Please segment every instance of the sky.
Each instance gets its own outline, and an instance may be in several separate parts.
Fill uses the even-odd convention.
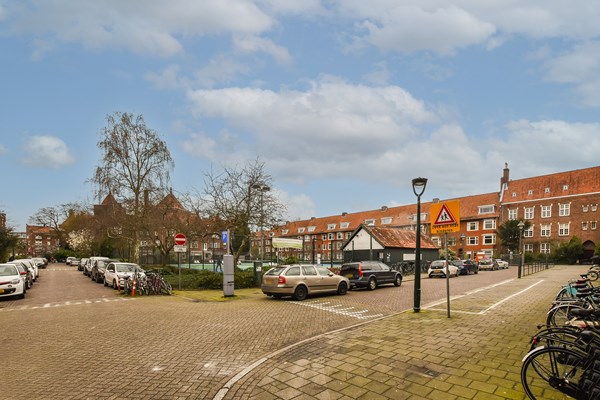
[[[259,158],[273,177],[273,191],[287,207],[289,221],[415,203],[411,182],[416,176],[429,178],[422,201],[497,192],[504,165],[508,163],[512,180],[600,165],[600,2],[543,0],[169,0],[0,0],[0,183],[0,209],[7,213],[8,224],[19,232],[38,209],[74,202],[95,203],[94,188],[89,182],[102,157],[97,145],[107,116],[120,111],[144,116],[147,125],[166,142],[175,163],[171,182],[175,194],[202,190],[205,172],[238,166]]]

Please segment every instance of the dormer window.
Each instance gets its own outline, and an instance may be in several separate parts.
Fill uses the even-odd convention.
[[[341,229],[345,229],[349,227],[349,222],[342,222],[341,224],[340,222],[340,227]]]
[[[298,233],[303,233],[305,232],[305,228],[304,227],[300,227],[299,229],[298,227]]]
[[[528,190],[528,195],[533,195],[533,190]]]
[[[368,226],[374,226],[375,224],[375,220],[373,219],[368,219],[364,221],[364,224]]]
[[[568,185],[563,185],[563,186],[562,190],[565,191],[567,191],[569,187]]]
[[[308,232],[314,232],[316,228],[315,226],[309,226],[308,228]]]
[[[544,191],[546,193],[550,193],[550,188],[548,187],[546,187]]]
[[[336,224],[328,224],[327,229],[330,230],[334,230],[336,228]]]
[[[284,235],[288,234],[289,230],[287,229],[283,229],[282,232],[283,236]]]
[[[392,222],[392,217],[384,217],[386,218],[381,218],[381,223],[382,225],[391,224]]]
[[[512,197],[517,197],[517,193],[516,192],[512,192]]]

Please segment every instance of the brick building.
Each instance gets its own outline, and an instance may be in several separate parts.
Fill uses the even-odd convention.
[[[56,251],[59,247],[59,240],[55,230],[49,227],[30,225],[26,225],[26,241],[27,255],[33,257],[44,257]]]
[[[532,227],[524,232],[523,245],[524,252],[549,253],[553,244],[568,240],[575,235],[582,239],[585,250],[584,259],[589,258],[600,241],[600,233],[597,228],[600,198],[600,167],[596,167],[516,180],[510,180],[508,164],[504,167],[498,192],[461,197],[436,201],[458,200],[460,204],[460,231],[448,235],[448,247],[462,258],[474,258],[479,253],[489,257],[500,257],[502,250],[495,230],[507,220],[530,220]],[[279,249],[279,259],[292,254],[305,261],[315,260],[341,262],[344,258],[342,246],[360,226],[387,226],[416,231],[416,204],[394,207],[383,206],[379,209],[352,213],[344,212],[338,215],[289,222],[280,228],[265,234],[265,258],[274,258],[270,238],[275,237],[296,238],[303,241],[302,250],[292,249]],[[441,248],[445,245],[443,235],[430,235],[430,207],[435,202],[421,202],[421,232]],[[253,246],[260,246],[260,234],[253,239]],[[378,259],[379,254],[375,254],[373,258]]]

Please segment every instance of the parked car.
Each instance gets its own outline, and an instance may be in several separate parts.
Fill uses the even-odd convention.
[[[48,264],[48,263],[47,259],[43,258],[32,258],[32,259],[36,264],[38,267],[39,268],[46,268]]]
[[[33,269],[30,265],[26,263],[21,260],[13,260],[8,262],[8,263],[16,265],[21,269],[21,272],[25,271],[24,277],[26,290],[31,288],[33,285],[33,277],[34,273]]]
[[[8,263],[0,264],[0,297],[15,296],[19,298],[24,298],[26,293],[25,282],[21,273],[21,270],[14,264]]]
[[[485,258],[479,261],[479,269],[482,270],[498,270],[499,268],[497,261],[493,259],[489,258]]]
[[[106,267],[104,278],[104,286],[110,286],[114,289],[118,289],[124,286],[125,281],[130,278],[134,276],[136,272],[139,274],[145,274],[145,272],[139,265],[134,263],[118,262],[110,262]]]
[[[508,262],[501,259],[496,259],[495,261],[497,262],[499,269],[507,269],[509,268],[509,264]]]
[[[66,265],[70,265],[69,266],[71,265],[71,261],[77,257],[75,257],[69,256],[71,257],[67,257],[66,262],[65,260]]]
[[[340,270],[340,275],[349,279],[351,288],[367,287],[370,291],[376,289],[379,285],[386,284],[393,284],[396,286],[400,286],[402,282],[402,275],[400,271],[392,269],[387,265],[381,262],[375,261],[362,261],[343,264]]]
[[[478,265],[470,260],[455,260],[451,263],[456,266],[457,266],[459,271],[459,275],[463,275],[476,274],[478,273]]]
[[[453,276],[458,277],[459,273],[458,267],[451,262],[446,262],[446,260],[434,260],[430,265],[428,271],[428,278],[439,277],[446,277],[446,273],[451,277]]]
[[[110,260],[110,258],[109,257],[97,256],[94,256],[90,257],[83,270],[83,274],[91,277],[91,272],[94,265],[97,260]]]
[[[104,283],[105,273],[107,265],[111,262],[117,261],[118,260],[104,259],[98,259],[93,261],[93,265],[91,269],[90,276],[92,280],[98,283]]]
[[[87,264],[90,260],[89,258],[81,258],[80,262],[78,266],[78,271],[84,271],[84,269]]]
[[[280,298],[284,296],[291,296],[296,300],[301,301],[311,294],[324,293],[336,293],[342,296],[346,294],[350,285],[348,278],[335,274],[327,269],[326,267],[313,265],[288,265],[273,268],[263,275],[261,289],[265,295]]]
[[[73,266],[77,266],[79,271],[79,268],[81,261],[79,258],[74,258],[73,260],[72,258],[70,265]]]

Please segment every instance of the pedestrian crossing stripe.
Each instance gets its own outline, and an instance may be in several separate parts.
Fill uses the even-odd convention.
[[[455,218],[446,205],[447,204],[443,204],[438,214],[434,223],[435,225],[439,225],[456,224],[457,222],[456,218]]]

